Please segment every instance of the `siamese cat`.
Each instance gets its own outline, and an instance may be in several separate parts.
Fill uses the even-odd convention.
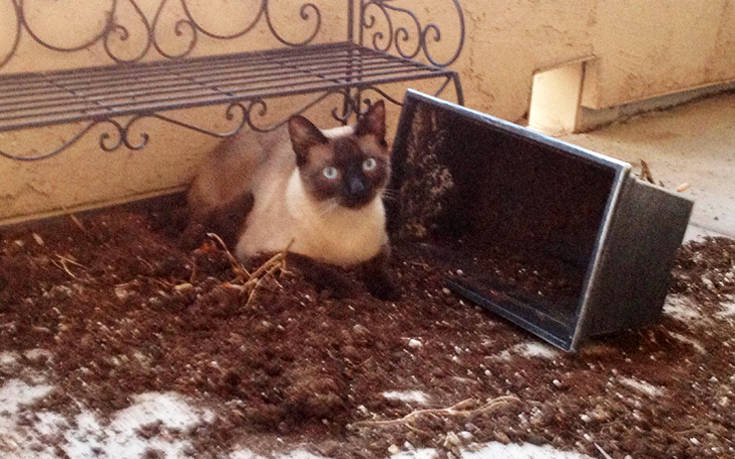
[[[369,291],[378,298],[389,299],[398,297],[398,289],[386,271],[390,250],[382,197],[390,174],[390,155],[385,138],[385,108],[382,100],[370,107],[354,126],[345,126],[322,131],[303,116],[292,116],[284,127],[267,134],[240,133],[220,144],[195,178],[188,196],[192,224],[214,230],[235,243],[235,254],[241,261],[260,254],[274,253],[289,248],[289,259],[313,282],[337,296],[344,296],[350,291],[347,279],[332,267],[356,268]]]

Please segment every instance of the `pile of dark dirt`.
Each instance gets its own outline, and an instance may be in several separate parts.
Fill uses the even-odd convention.
[[[223,454],[247,438],[277,436],[289,442],[304,442],[320,453],[342,457],[385,457],[391,445],[433,446],[449,452],[476,441],[530,442],[599,456],[597,445],[613,456],[726,457],[733,455],[735,361],[733,357],[735,319],[722,315],[720,303],[734,293],[735,241],[711,239],[686,245],[678,255],[671,292],[694,299],[701,321],[688,323],[665,314],[660,324],[642,330],[625,332],[594,342],[577,355],[565,355],[540,345],[535,338],[479,308],[463,302],[443,287],[442,274],[430,257],[407,246],[396,247],[392,269],[405,295],[397,302],[383,302],[371,297],[356,279],[350,299],[327,298],[287,267],[263,279],[254,295],[242,288],[226,252],[212,240],[193,250],[183,250],[176,242],[182,224],[175,211],[115,209],[70,220],[3,230],[0,251],[0,350],[21,351],[39,347],[51,351],[52,358],[25,362],[50,373],[57,389],[36,406],[72,415],[80,403],[105,415],[130,405],[131,396],[145,391],[177,391],[201,402],[216,414],[215,421],[183,434],[194,441],[194,456]],[[388,391],[418,391],[427,399],[424,403],[385,397]],[[388,424],[420,408],[437,408]],[[0,385],[14,375],[0,373]],[[278,446],[264,441],[263,449]],[[460,403],[453,411],[441,410]]]

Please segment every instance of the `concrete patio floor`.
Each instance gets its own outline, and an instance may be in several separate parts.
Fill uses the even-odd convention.
[[[680,194],[694,201],[694,207],[686,239],[704,235],[722,235],[735,238],[735,92],[718,95],[662,111],[647,113],[591,132],[562,136],[562,140],[632,163],[636,174],[640,173],[642,160],[646,161],[656,182],[662,181],[666,189],[673,190],[686,182],[691,186]]]

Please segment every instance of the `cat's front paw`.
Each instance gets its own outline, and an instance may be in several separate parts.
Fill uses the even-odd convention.
[[[205,235],[206,231],[204,226],[202,223],[195,221],[191,221],[182,233],[179,239],[178,243],[180,247],[186,250],[192,250],[200,246],[205,239]]]
[[[366,282],[366,286],[371,295],[379,299],[386,301],[395,301],[401,298],[402,293],[398,284],[391,278],[386,275],[378,279],[373,279],[369,282]]]
[[[348,298],[354,296],[355,286],[353,282],[343,273],[334,267],[311,259],[305,256],[289,253],[288,257],[289,263],[295,267],[319,292],[320,298]]]
[[[330,282],[327,286],[326,284],[316,285],[316,287],[320,289],[319,293],[319,297],[323,299],[343,299],[350,298],[354,296],[353,286],[346,281],[344,282]]]

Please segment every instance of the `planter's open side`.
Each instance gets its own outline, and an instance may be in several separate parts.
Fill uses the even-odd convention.
[[[392,187],[399,199],[389,203],[389,223],[394,237],[414,242],[451,272],[446,282],[455,292],[485,307],[564,350],[576,350],[586,337],[651,323],[660,316],[675,252],[682,240],[693,202],[634,179],[629,164],[571,145],[481,113],[413,91],[407,92],[394,147]]]

